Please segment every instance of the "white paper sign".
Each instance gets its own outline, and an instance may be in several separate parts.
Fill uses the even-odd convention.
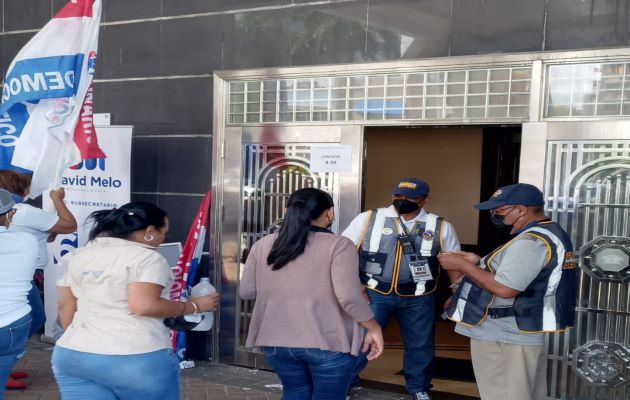
[[[311,161],[310,168],[312,172],[350,172],[352,163],[352,146],[348,145],[313,145],[311,148]]]

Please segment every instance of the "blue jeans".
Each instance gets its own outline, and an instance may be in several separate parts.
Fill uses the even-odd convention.
[[[57,346],[53,352],[52,361],[53,371],[61,393],[63,400],[134,400],[138,399],[153,400],[179,400],[179,366],[177,358],[171,350],[167,349],[146,353],[130,355],[105,355],[75,351]]]
[[[309,348],[267,347],[261,349],[271,365],[280,378],[283,386],[283,400],[344,400],[350,385],[350,381],[356,361],[356,357],[346,353]]]
[[[0,328],[0,399],[2,399],[2,393],[12,368],[24,352],[29,337],[31,322],[31,317],[29,313],[25,316],[20,318],[7,326]]]
[[[27,296],[28,302],[31,307],[31,315],[32,321],[29,336],[33,335],[35,333],[44,327],[46,319],[45,311],[43,303],[40,295],[39,290],[33,282],[30,290]]]
[[[403,297],[395,294],[383,295],[372,290],[368,290],[371,308],[379,325],[385,329],[391,317],[395,315],[399,322],[403,338],[404,348],[403,370],[408,392],[413,393],[429,390],[432,386],[432,364],[435,352],[435,341],[434,298],[432,294],[414,297]],[[352,382],[353,386],[358,383],[358,376],[368,363],[364,352],[358,358]]]

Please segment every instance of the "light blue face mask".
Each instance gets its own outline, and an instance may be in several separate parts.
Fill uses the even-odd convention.
[[[11,193],[11,197],[16,204],[22,203],[24,200],[24,198],[13,193]]]

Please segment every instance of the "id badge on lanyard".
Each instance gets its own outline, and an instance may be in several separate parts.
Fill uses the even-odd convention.
[[[428,259],[413,255],[408,258],[409,262],[409,266],[411,273],[411,275],[415,283],[429,281],[433,279],[429,264]]]
[[[418,252],[414,240],[409,233],[401,218],[400,223],[400,228],[404,232],[399,235],[399,239],[408,262],[412,278],[415,283],[428,281],[433,279],[428,260],[427,258],[418,256]]]

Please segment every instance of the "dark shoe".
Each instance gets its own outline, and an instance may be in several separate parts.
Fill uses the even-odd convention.
[[[18,370],[16,371],[12,371],[10,374],[10,378],[15,379],[21,379],[26,378],[29,376],[27,372]]]
[[[26,389],[28,385],[28,382],[21,381],[10,378],[6,381],[5,388],[8,389],[15,389],[19,390],[22,389]]]

